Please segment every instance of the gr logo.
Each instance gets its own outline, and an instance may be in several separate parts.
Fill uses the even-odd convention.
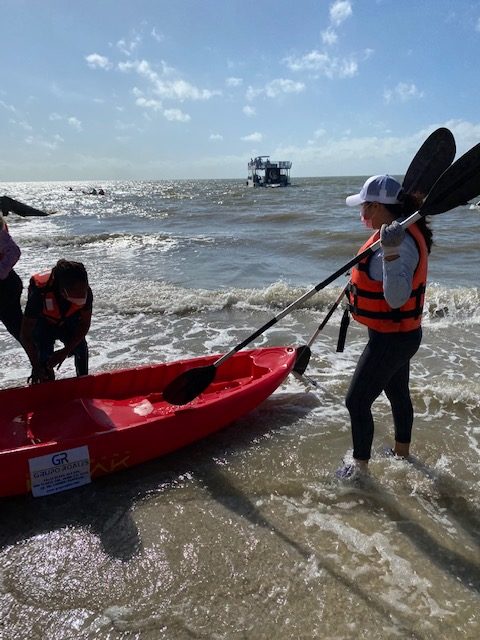
[[[52,464],[55,465],[59,465],[63,464],[68,463],[68,456],[66,452],[61,452],[63,453],[59,453],[52,456]]]

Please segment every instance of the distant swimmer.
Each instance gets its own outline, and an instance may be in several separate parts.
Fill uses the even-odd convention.
[[[98,191],[96,188],[92,188],[90,191],[82,190],[82,193],[85,195],[105,195],[103,188],[99,188]]]

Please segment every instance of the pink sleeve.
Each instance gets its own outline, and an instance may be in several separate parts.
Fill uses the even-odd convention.
[[[21,254],[20,250],[18,246],[7,231],[4,228],[0,233],[0,280],[5,280],[19,259]]]

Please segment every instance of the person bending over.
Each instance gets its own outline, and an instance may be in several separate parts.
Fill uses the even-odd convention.
[[[88,375],[88,347],[86,338],[91,322],[93,295],[88,283],[87,271],[82,263],[60,259],[51,271],[33,275],[30,280],[27,299],[22,326],[21,339],[32,364],[31,384],[55,379],[54,367],[59,367],[67,357],[73,356],[77,376]],[[59,340],[64,344],[63,348],[55,350],[55,340]]]

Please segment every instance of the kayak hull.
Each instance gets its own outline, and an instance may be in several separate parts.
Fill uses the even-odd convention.
[[[96,477],[130,467],[151,459],[157,458],[190,444],[215,432],[257,407],[283,382],[295,364],[296,352],[293,347],[275,347],[238,352],[218,368],[214,380],[204,392],[185,406],[172,406],[163,399],[162,392],[165,386],[184,371],[213,364],[219,355],[119,370],[0,391],[0,496],[18,495],[32,491],[34,495],[45,495],[84,484]]]

